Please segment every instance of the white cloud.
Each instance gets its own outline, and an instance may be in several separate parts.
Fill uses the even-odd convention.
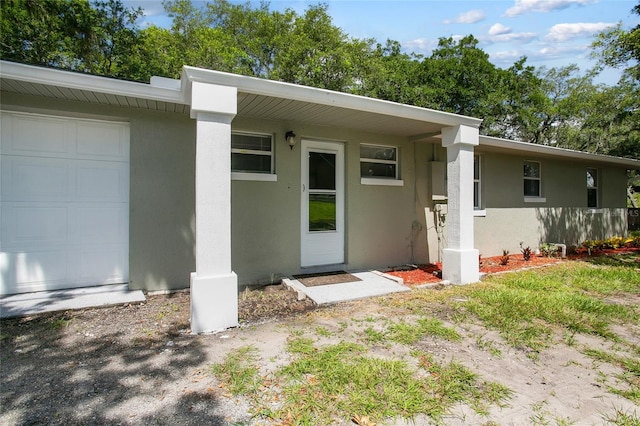
[[[458,24],[471,24],[479,22],[485,19],[484,11],[475,9],[477,10],[471,10],[460,14],[452,20],[445,20],[444,23],[447,24],[457,23]]]
[[[561,46],[555,45],[553,46],[547,46],[542,48],[536,52],[531,55],[534,59],[541,60],[546,60],[564,58],[568,56],[574,56],[578,55],[578,57],[587,55],[589,45],[581,45]]]
[[[420,38],[401,43],[404,50],[410,51],[415,53],[424,54],[431,52],[437,45],[437,40],[435,40],[424,38]]]
[[[523,44],[529,43],[538,37],[537,33],[527,32],[520,33],[511,33],[486,36],[481,37],[478,39],[488,44],[498,43],[502,43],[517,42]]]
[[[545,38],[550,41],[555,42],[562,42],[573,39],[586,36],[591,36],[596,33],[616,25],[613,23],[563,23],[561,24],[557,24],[552,27]]]
[[[503,65],[506,64],[512,65],[511,64],[520,58],[525,55],[523,51],[517,50],[510,50],[506,51],[502,51],[496,52],[490,54],[490,58],[492,62]]]
[[[577,5],[581,6],[597,2],[599,0],[515,0],[515,4],[505,12],[505,16],[509,17],[513,17],[530,12],[549,12],[555,10],[564,9],[573,5]]]
[[[495,23],[489,30],[488,34],[492,36],[500,35],[510,33],[511,31],[511,27],[507,27],[500,23]]]

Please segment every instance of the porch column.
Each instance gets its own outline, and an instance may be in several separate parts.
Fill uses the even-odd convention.
[[[474,146],[479,145],[479,130],[473,127],[463,126],[447,127],[442,130],[442,144],[447,150],[447,172],[448,210],[446,219],[447,227],[447,247],[443,251],[443,279],[455,284],[466,284],[479,281],[479,251],[474,248],[473,186],[474,158]]]
[[[238,324],[237,294],[238,296],[237,276],[231,269],[231,122],[237,111],[237,88],[193,82],[192,87],[191,117],[196,119],[195,204],[195,225],[196,271],[191,274],[191,328],[193,333],[220,331]]]

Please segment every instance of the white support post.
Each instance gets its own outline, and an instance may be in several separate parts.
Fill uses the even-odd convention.
[[[474,248],[473,184],[474,158],[474,146],[479,145],[479,132],[477,128],[462,126],[444,128],[442,132],[442,145],[447,148],[447,187],[448,197],[447,228],[447,247],[443,251],[443,279],[455,284],[466,284],[479,281],[479,251]]]
[[[238,325],[238,292],[237,277],[231,268],[231,122],[237,112],[237,88],[193,82],[192,89],[191,117],[196,119],[195,209],[196,259],[196,271],[191,274],[191,329],[193,333],[214,332]]]

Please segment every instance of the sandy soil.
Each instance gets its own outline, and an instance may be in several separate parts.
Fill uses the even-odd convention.
[[[185,293],[151,297],[143,304],[42,315],[25,319],[2,320],[0,346],[0,424],[172,424],[216,425],[239,424],[266,424],[264,420],[251,418],[249,401],[231,397],[210,372],[211,365],[222,360],[230,350],[251,344],[259,349],[262,373],[266,376],[289,361],[284,348],[288,337],[295,332],[314,337],[319,343],[360,338],[362,329],[394,317],[394,313],[385,302],[390,296],[311,310],[308,302],[295,302],[295,296],[278,286],[256,298],[247,297],[241,304],[241,314],[249,320],[241,327],[214,335],[191,335],[189,329],[189,294]],[[591,336],[576,336],[572,346],[567,346],[559,335],[557,344],[533,359],[524,352],[507,346],[498,334],[473,322],[455,326],[465,339],[457,343],[435,339],[422,340],[418,346],[443,361],[456,359],[489,380],[502,383],[513,391],[513,396],[504,407],[491,406],[489,416],[479,416],[465,404],[454,407],[442,422],[447,425],[478,424],[520,425],[527,424],[604,424],[618,412],[640,415],[640,409],[630,401],[607,392],[608,385],[616,385],[617,368],[605,363],[596,363],[579,352],[582,346],[609,348],[609,344]],[[371,356],[394,357],[410,360],[409,347],[392,345],[371,347]],[[640,345],[640,325],[615,329],[631,342]],[[432,424],[430,418],[418,418],[412,421],[390,420],[387,424]],[[323,327],[330,333],[317,334],[318,327]]]

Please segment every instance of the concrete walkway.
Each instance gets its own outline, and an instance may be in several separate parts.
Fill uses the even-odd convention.
[[[306,287],[299,281],[295,279],[283,279],[283,283],[298,292],[298,298],[308,297],[319,305],[355,300],[398,292],[411,291],[408,287],[404,286],[401,278],[394,277],[377,271],[369,271],[367,272],[351,272],[351,275],[358,277],[361,281],[333,284],[311,287]]]
[[[129,291],[127,284],[118,284],[74,289],[51,291],[29,293],[7,296],[0,298],[0,318],[20,317],[47,312],[59,311],[131,303],[140,303],[146,300],[141,290]]]

